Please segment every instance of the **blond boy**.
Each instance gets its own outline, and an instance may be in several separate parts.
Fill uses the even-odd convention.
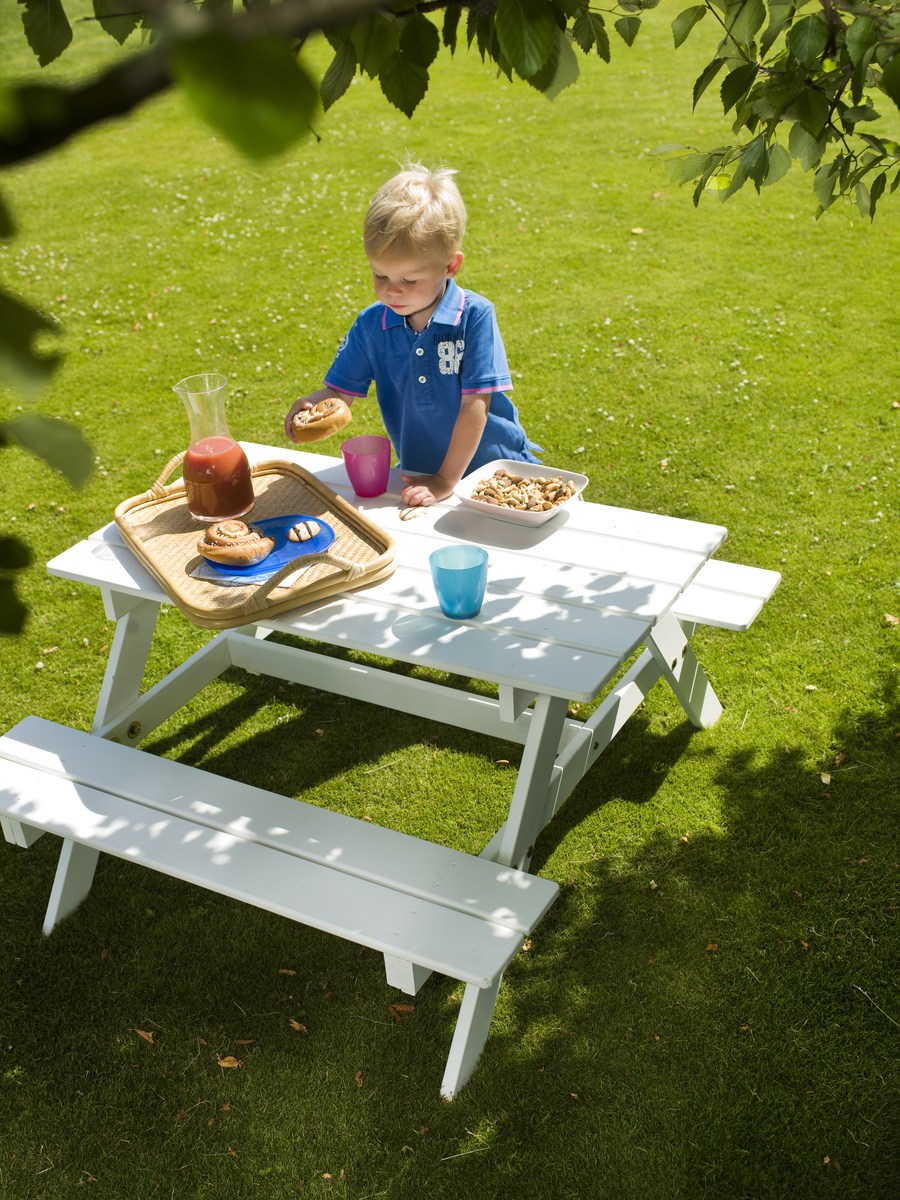
[[[467,212],[451,171],[412,164],[388,181],[374,196],[364,220],[364,247],[372,272],[376,302],[363,310],[342,342],[322,388],[294,402],[285,419],[285,432],[292,441],[291,417],[328,396],[339,396],[349,403],[366,396],[373,381],[382,417],[407,484],[401,496],[407,505],[427,505],[446,498],[465,473],[499,458],[538,462],[507,392],[513,389],[505,353],[491,302],[455,283],[464,257],[461,249]]]

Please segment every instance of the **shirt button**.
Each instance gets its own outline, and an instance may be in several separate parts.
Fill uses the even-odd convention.
[[[415,350],[416,355],[421,356],[424,354],[424,350],[421,346]]]
[[[418,382],[422,384],[426,383],[426,376],[422,375],[418,377]]]

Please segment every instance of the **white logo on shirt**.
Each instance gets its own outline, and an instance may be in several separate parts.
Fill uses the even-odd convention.
[[[439,342],[437,346],[439,369],[441,374],[447,375],[459,373],[465,345],[464,340],[459,338],[456,342],[448,341]]]

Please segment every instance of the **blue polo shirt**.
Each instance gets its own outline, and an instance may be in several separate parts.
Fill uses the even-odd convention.
[[[540,448],[530,443],[507,393],[513,386],[492,303],[479,295],[461,288],[451,279],[439,304],[424,331],[415,332],[404,318],[378,301],[360,312],[325,377],[325,385],[357,397],[365,397],[374,381],[382,419],[402,469],[429,475],[438,471],[445,457],[464,394],[491,393],[487,424],[468,471],[499,458],[537,463],[532,451]]]

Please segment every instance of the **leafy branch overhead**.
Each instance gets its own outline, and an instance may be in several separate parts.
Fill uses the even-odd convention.
[[[614,43],[633,44],[659,0],[624,0],[603,8],[586,0],[314,0],[93,0],[95,20],[117,42],[143,46],[97,77],[72,86],[28,80],[6,87],[0,109],[0,167],[45,153],[87,127],[123,114],[173,84],[182,87],[201,116],[252,158],[282,153],[311,129],[319,102],[326,110],[341,99],[357,74],[375,81],[389,102],[410,117],[428,92],[431,68],[442,46],[454,53],[472,49],[509,79],[522,79],[551,99],[579,78],[579,53],[610,61]],[[815,168],[815,194],[820,210],[847,195],[870,217],[885,190],[897,188],[898,143],[885,134],[879,119],[885,99],[895,124],[900,98],[900,0],[707,0],[682,10],[671,24],[676,49],[700,27],[716,30],[717,46],[693,87],[693,105],[716,83],[725,115],[732,115],[736,143],[708,149],[670,148],[675,179],[695,182],[695,203],[707,190],[727,199],[749,179],[757,188],[781,178],[796,160],[804,171]],[[64,0],[21,0],[23,32],[41,66],[56,60],[73,40]],[[321,81],[311,78],[299,49],[313,36],[325,36],[334,53]]]
[[[887,188],[893,193],[900,184],[900,144],[885,128],[896,128],[900,94],[900,5],[894,0],[802,0],[798,3],[765,3],[761,0],[737,0],[731,3],[705,3],[684,9],[671,24],[676,48],[682,45],[704,18],[717,26],[719,40],[714,54],[693,85],[693,106],[716,80],[724,114],[732,114],[736,143],[707,150],[667,147],[670,171],[678,182],[693,182],[695,205],[708,189],[726,200],[750,180],[757,190],[782,178],[795,160],[804,171],[813,171],[818,216],[840,197],[850,197],[863,216],[874,218],[876,207]]]

